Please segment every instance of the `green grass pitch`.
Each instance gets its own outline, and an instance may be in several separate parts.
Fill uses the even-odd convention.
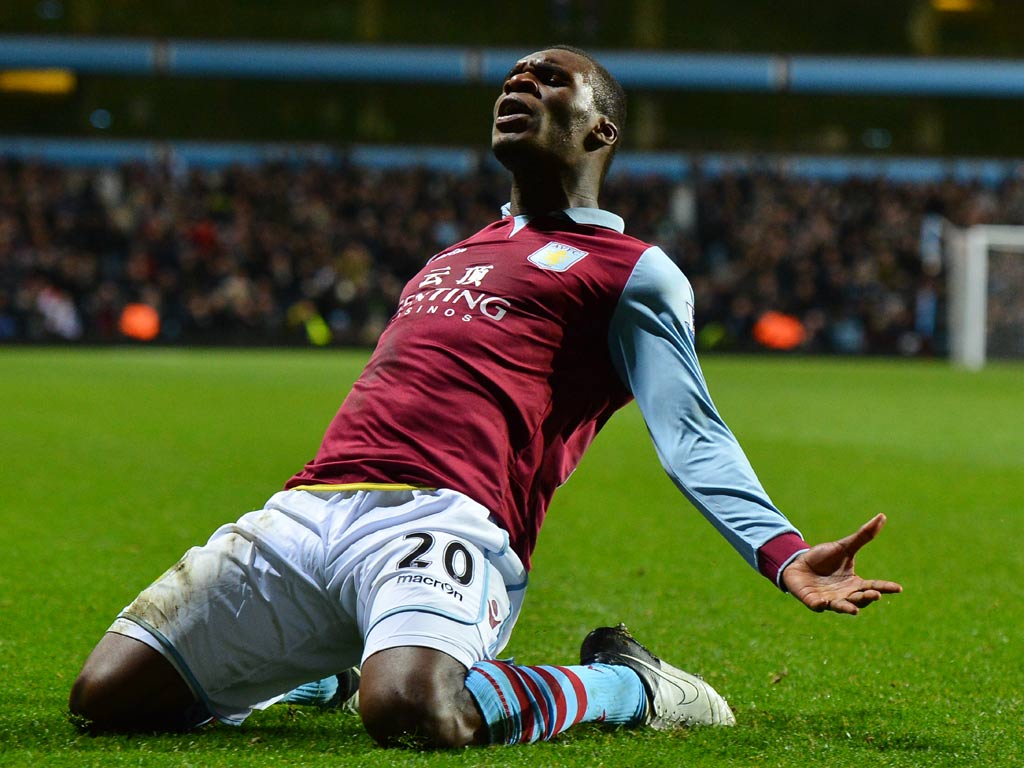
[[[314,453],[325,426],[366,357],[357,352],[0,349],[0,512],[0,765],[352,766],[1011,766],[1024,764],[1024,367],[1000,364],[973,375],[939,363],[779,359],[709,358],[704,367],[718,407],[740,438],[771,495],[813,542],[844,535],[881,510],[890,524],[858,560],[861,574],[900,580],[906,592],[851,618],[810,613],[755,574],[684,501],[661,471],[637,411],[631,406],[613,419],[571,481],[557,495],[539,546],[524,614],[507,651],[523,663],[572,663],[585,632],[597,625],[624,620],[656,653],[709,679],[733,703],[738,727],[661,733],[578,729],[547,745],[428,754],[376,750],[355,717],[279,707],[254,715],[242,728],[214,727],[186,735],[80,736],[65,720],[66,693],[83,660],[116,612],[185,550],[223,523],[260,504]]]

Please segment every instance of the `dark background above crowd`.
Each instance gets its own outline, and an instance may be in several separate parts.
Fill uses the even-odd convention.
[[[295,0],[286,4],[220,0],[197,7],[184,0],[144,4],[115,0],[10,0],[0,4],[0,33],[83,40],[192,40],[220,42],[243,49],[253,42],[285,43],[298,49],[318,44],[393,46],[455,46],[507,50],[509,66],[520,54],[557,42],[570,42],[595,51],[696,52],[733,55],[811,55],[920,61],[998,59],[1012,60],[1024,56],[1024,4],[1016,0],[783,0],[748,2],[646,0],[624,3],[607,0],[523,0],[512,4],[449,0],[442,11],[420,0]],[[309,142],[475,145],[485,136],[495,87],[483,82],[360,82],[225,76],[129,76],[87,68],[70,74],[65,88],[39,93],[7,88],[0,77],[0,134],[12,135],[224,140],[275,140]],[[911,97],[851,92],[779,93],[700,87],[677,90],[631,84],[632,116],[624,138],[626,148],[694,151],[846,153],[1016,157],[1020,150],[1015,126],[1024,122],[1024,101],[1018,98],[981,98],[919,93]]]

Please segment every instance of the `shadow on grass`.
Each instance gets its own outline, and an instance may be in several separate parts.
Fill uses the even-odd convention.
[[[212,724],[182,733],[93,734],[79,731],[71,722],[66,722],[67,748],[86,752],[133,751],[152,753],[174,753],[188,751],[219,753],[243,750],[254,754],[262,751],[297,751],[311,755],[353,751],[364,752],[373,745],[358,716],[346,713],[301,709],[293,707],[278,707],[272,711],[253,714],[241,727]]]
[[[740,737],[749,745],[765,752],[774,751],[780,747],[818,751],[840,750],[849,753],[921,756],[926,754],[936,758],[961,759],[977,747],[962,732],[953,737],[936,724],[915,719],[913,714],[902,708],[855,709],[834,713],[799,713],[762,711],[757,713],[755,727],[742,729]]]

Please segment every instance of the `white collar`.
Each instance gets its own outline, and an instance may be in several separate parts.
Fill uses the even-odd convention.
[[[613,230],[620,233],[624,233],[624,220],[619,216],[603,209],[582,207],[564,209],[562,212],[578,224],[599,226]],[[521,214],[514,217],[514,227],[510,236],[515,234],[527,224],[531,217],[526,214]],[[510,216],[511,203],[507,203],[501,207],[502,216]]]

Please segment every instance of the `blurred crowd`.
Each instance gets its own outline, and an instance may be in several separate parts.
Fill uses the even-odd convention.
[[[403,285],[429,257],[494,220],[509,191],[507,174],[485,163],[473,174],[451,174],[421,169],[378,171],[345,164],[274,165],[179,171],[153,163],[91,170],[0,160],[0,341],[116,341],[130,338],[189,344],[372,344],[390,318]],[[661,246],[687,274],[695,290],[699,347],[706,349],[782,348],[821,352],[917,355],[941,351],[944,340],[942,260],[937,237],[939,216],[961,226],[985,222],[1024,223],[1024,180],[1014,178],[996,187],[960,182],[896,183],[879,179],[824,182],[768,169],[694,177],[687,181],[618,176],[609,181],[601,204],[624,217],[628,233]]]

